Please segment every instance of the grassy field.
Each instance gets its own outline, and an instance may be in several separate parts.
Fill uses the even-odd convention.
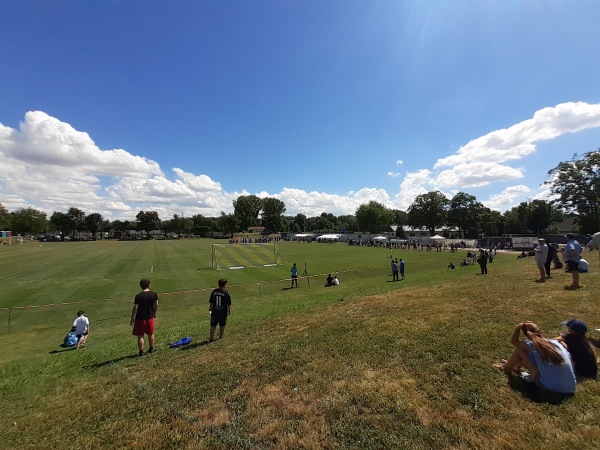
[[[473,266],[446,271],[446,264],[459,258],[446,252],[401,251],[393,254],[407,260],[407,281],[391,282],[387,250],[332,244],[281,243],[284,266],[222,271],[211,270],[211,240],[188,241],[102,242],[23,244],[0,249],[0,344],[0,394],[0,448],[181,448],[185,449],[460,448],[598,448],[600,444],[599,383],[582,382],[575,397],[558,406],[533,402],[509,387],[503,377],[491,369],[491,364],[510,353],[509,339],[515,324],[526,319],[537,321],[549,335],[559,334],[561,321],[575,316],[584,319],[592,329],[600,326],[597,304],[600,285],[596,253],[588,256],[593,272],[582,276],[583,289],[569,293],[562,289],[571,277],[557,270],[546,284],[534,283],[537,272],[532,258],[518,260],[514,254],[498,254],[485,277]],[[139,359],[128,321],[139,278],[148,276],[160,296],[156,353]],[[208,345],[208,293],[220,277],[228,278],[234,304],[225,339]],[[77,351],[58,348],[79,308],[84,309],[92,322],[88,348]],[[294,261],[312,277],[301,281],[299,289],[289,289],[289,270]],[[187,335],[194,337],[191,346],[170,350],[167,344]],[[323,288],[327,272],[336,272],[342,282],[338,288]]]

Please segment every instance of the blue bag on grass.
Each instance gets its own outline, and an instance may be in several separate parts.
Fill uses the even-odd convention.
[[[65,336],[63,344],[66,347],[71,347],[76,345],[78,341],[78,339],[75,333],[76,332],[70,332]]]
[[[186,345],[190,343],[192,339],[190,336],[187,336],[174,343],[169,346],[172,348],[177,348]]]

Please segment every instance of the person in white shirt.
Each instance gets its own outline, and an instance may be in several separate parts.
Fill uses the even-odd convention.
[[[545,238],[538,238],[538,245],[535,249],[535,257],[536,265],[538,269],[540,274],[540,278],[537,282],[545,282],[546,276],[545,265],[549,249],[545,242]]]
[[[338,286],[339,284],[339,280],[336,275],[335,277],[334,275],[333,281],[333,285]]]
[[[75,333],[78,339],[77,344],[77,349],[86,344],[89,333],[89,319],[84,316],[84,311],[80,310],[77,314],[78,317],[75,319],[72,325],[72,329]]]

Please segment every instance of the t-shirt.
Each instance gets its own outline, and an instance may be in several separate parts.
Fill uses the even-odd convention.
[[[86,332],[88,328],[89,324],[89,319],[83,315],[76,318],[73,323],[72,326],[75,330],[74,331],[76,335],[80,335]]]
[[[231,305],[231,299],[229,291],[225,290],[221,288],[218,288],[213,290],[209,299],[209,302],[212,306],[211,310],[213,315],[218,316],[227,315],[228,310],[228,306]]]
[[[572,261],[579,262],[580,256],[583,249],[581,245],[576,240],[572,239],[567,242],[564,251],[564,261]]]
[[[291,272],[291,276],[293,277],[297,277],[298,275],[298,269],[295,265],[293,268],[292,266]]]
[[[570,355],[566,349],[556,340],[552,339],[547,340],[554,346],[563,359],[563,364],[555,364],[542,360],[540,356],[533,346],[532,341],[528,339],[524,341],[529,346],[529,357],[533,359],[539,371],[539,382],[544,388],[554,392],[563,393],[575,393],[576,381]]]
[[[152,291],[142,291],[136,295],[134,302],[135,305],[139,305],[136,313],[135,320],[148,320],[154,318],[156,313],[155,304],[158,300],[158,296],[156,292]]]
[[[333,285],[337,285],[335,286],[339,285],[339,280],[336,276],[333,280]]]
[[[405,267],[405,263],[402,259],[400,262],[400,271],[403,272],[404,272]]]
[[[548,246],[545,244],[540,244],[537,249],[536,247],[535,254],[535,258],[536,262],[541,263],[545,263],[547,259],[548,253]]]

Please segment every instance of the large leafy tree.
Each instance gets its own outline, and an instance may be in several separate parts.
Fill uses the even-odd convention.
[[[274,232],[282,230],[282,216],[286,209],[284,202],[278,199],[269,197],[262,200],[262,225],[269,231]]]
[[[258,223],[258,217],[263,205],[263,200],[254,195],[243,195],[245,196],[240,196],[235,200],[233,200],[234,214],[239,221],[239,225],[242,230],[246,230],[251,226],[256,226]]]
[[[161,223],[158,212],[154,211],[141,211],[136,215],[137,225],[137,231],[145,231],[160,230]]]
[[[308,218],[307,223],[308,228],[310,231],[329,232],[336,230],[336,218],[331,214],[323,212],[320,216]]]
[[[11,216],[6,209],[1,203],[0,206],[0,229],[3,230],[11,230]]]
[[[593,233],[599,231],[600,224],[600,150],[584,153],[580,159],[575,154],[571,161],[559,163],[556,167],[549,171],[550,180],[546,182],[550,187],[551,193],[557,197],[554,203],[569,213],[574,212],[578,214],[577,222],[582,233]]]
[[[337,222],[339,226],[340,231],[345,232],[353,232],[358,231],[358,224],[355,215],[343,215],[337,217]]]
[[[376,233],[382,231],[388,230],[390,225],[394,220],[394,213],[379,202],[371,201],[367,204],[360,205],[357,209],[355,214],[358,226],[361,231],[367,231],[370,233]]]
[[[438,191],[434,191],[423,194],[416,197],[412,205],[409,207],[408,214],[409,225],[415,228],[426,228],[433,236],[438,228],[446,224],[447,218],[447,210],[450,202],[442,192]]]
[[[30,207],[19,209],[11,213],[11,218],[10,222],[15,233],[25,234],[26,233],[37,234],[46,232],[48,228],[48,222],[46,213],[43,212]]]
[[[70,228],[72,232],[72,237],[75,238],[75,231],[80,232],[84,229],[85,225],[85,220],[86,216],[85,212],[75,207],[70,207],[66,214],[69,221]]]
[[[477,227],[477,223],[480,219],[485,207],[484,207],[482,203],[478,202],[475,196],[462,192],[458,192],[450,201],[447,217],[447,221],[448,225],[456,226],[461,234],[464,236],[467,231],[471,230],[475,231]]]
[[[59,211],[54,211],[50,218],[49,222],[51,227],[55,230],[59,232],[62,240],[64,240],[64,237],[72,230],[71,223],[70,219],[67,214]]]
[[[299,213],[294,217],[294,221],[298,226],[300,231],[306,232],[307,228],[307,217],[303,214]]]
[[[85,217],[85,225],[86,229],[92,233],[93,240],[96,240],[96,233],[102,229],[105,223],[101,214],[97,213],[91,213]]]
[[[500,212],[484,207],[484,208],[476,225],[477,231],[476,229],[477,235],[498,236],[507,232],[506,229],[505,217]]]

